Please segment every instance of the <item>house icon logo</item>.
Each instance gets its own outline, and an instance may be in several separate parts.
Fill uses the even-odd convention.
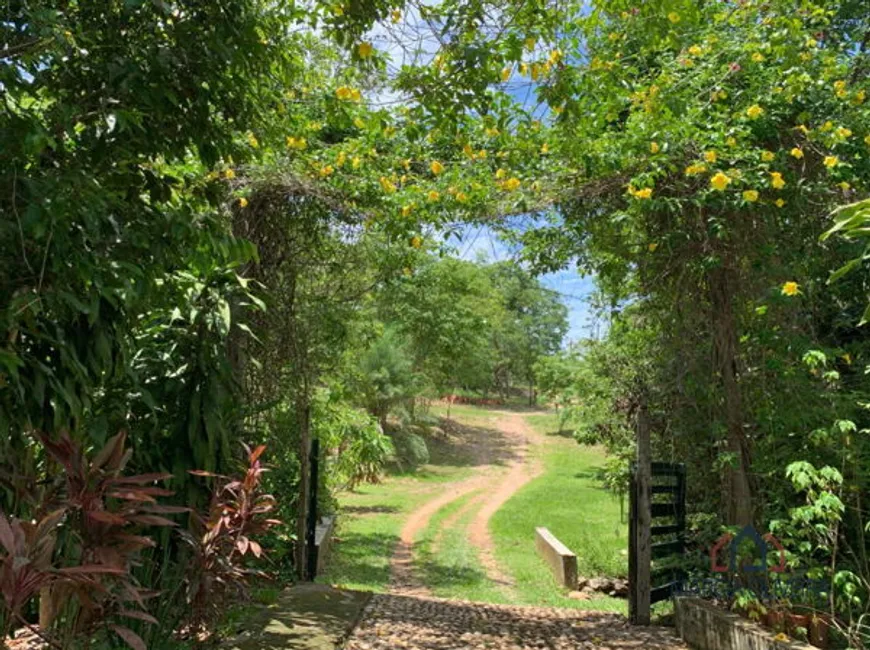
[[[746,525],[737,536],[727,533],[721,537],[710,549],[710,556],[711,570],[716,573],[757,573],[768,571],[775,573],[784,573],[786,568],[786,561],[784,548],[777,538],[770,533],[762,535],[751,525]],[[752,555],[758,562],[748,563],[741,563],[739,553],[741,547],[745,548],[750,545],[754,546],[756,552]],[[778,562],[772,566],[768,566],[768,554],[771,548],[778,553]],[[723,552],[727,548],[728,564],[723,563]]]

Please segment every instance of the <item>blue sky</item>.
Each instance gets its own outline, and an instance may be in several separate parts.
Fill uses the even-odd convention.
[[[565,343],[593,336],[602,330],[601,324],[596,322],[587,300],[594,289],[594,280],[590,277],[582,277],[574,268],[538,276],[543,285],[558,293],[568,309],[569,327]],[[500,261],[518,258],[518,251],[505,244],[486,226],[469,226],[464,230],[461,243],[449,242],[455,247],[460,258],[470,260],[476,260],[483,256],[490,261]]]

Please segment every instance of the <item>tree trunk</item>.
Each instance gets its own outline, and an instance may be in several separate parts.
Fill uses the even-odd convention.
[[[710,294],[715,366],[723,393],[727,433],[728,451],[734,455],[735,461],[728,471],[728,484],[729,488],[726,517],[729,524],[743,526],[753,523],[754,513],[750,474],[751,463],[749,445],[744,429],[744,413],[740,388],[738,381],[738,342],[733,307],[734,285],[733,271],[726,268],[715,268],[708,273],[708,281]]]
[[[310,450],[310,407],[307,394],[303,394],[296,399],[296,417],[299,436],[299,446],[298,451],[300,466],[300,478],[299,497],[296,518],[296,532],[297,540],[295,557],[296,563],[296,572],[299,579],[304,580],[306,576],[307,558],[306,538],[308,510],[308,503],[310,492],[310,466],[309,462]]]

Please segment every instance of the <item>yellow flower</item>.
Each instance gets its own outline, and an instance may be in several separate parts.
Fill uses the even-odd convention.
[[[761,154],[761,160],[767,162],[774,160],[775,156],[776,155],[772,152],[767,150],[763,150]]]
[[[825,157],[823,161],[824,165],[830,169],[836,167],[839,163],[839,158],[836,156],[830,155]]]
[[[487,128],[485,131],[486,135],[490,137],[495,137],[501,134],[498,128],[492,127],[491,128]]]
[[[367,42],[363,42],[358,45],[357,50],[359,56],[364,59],[370,57],[373,52],[373,47],[371,43]]]
[[[407,171],[409,170],[411,165],[412,161],[410,158],[402,160],[402,164],[403,168]]]
[[[384,176],[382,176],[378,179],[380,184],[385,193],[389,194],[393,193],[397,191],[397,187],[391,180]]]
[[[866,91],[862,89],[855,94],[852,100],[852,104],[861,104],[865,101],[866,97]]]
[[[795,128],[801,131],[805,135],[809,133],[810,131],[806,125],[802,124],[801,124],[796,127]]]
[[[417,249],[421,248],[422,244],[422,238],[418,236],[415,236],[410,239],[410,243],[411,247]]]
[[[775,205],[779,208],[782,208],[786,203],[782,198],[780,198],[775,201]]]
[[[550,52],[548,59],[548,62],[552,65],[556,64],[560,61],[562,57],[562,53],[560,49],[555,49]]]
[[[851,365],[852,363],[852,358],[850,354],[849,353],[845,353],[840,357],[848,364],[846,365]]]
[[[790,150],[790,155],[797,159],[801,159],[805,156],[801,148],[795,147]]]
[[[733,136],[729,136],[726,140],[726,144],[730,147],[734,147],[737,146],[737,140]]]
[[[680,22],[681,18],[681,16],[677,13],[672,11],[667,16],[669,21],[675,24]]]
[[[341,167],[345,164],[347,156],[347,155],[344,151],[340,151],[338,155],[336,161],[336,165],[337,167]]]
[[[851,187],[849,183],[845,181],[843,181],[838,184],[840,188],[844,191],[848,191]]]
[[[655,252],[658,246],[658,243],[653,242],[648,245],[648,251],[651,252]]]
[[[710,181],[711,185],[715,190],[720,191],[724,191],[728,186],[732,182],[730,177],[720,171],[713,176]]]
[[[820,128],[821,131],[825,132],[830,131],[833,127],[833,123],[830,121],[826,121]]]
[[[529,68],[528,64],[526,63],[521,63],[520,66],[520,71],[521,75],[525,76],[528,74]]]
[[[247,137],[248,142],[252,148],[257,148],[259,147],[259,143],[257,138],[256,137],[252,132],[248,132]]]
[[[333,166],[329,165],[326,165],[320,169],[320,173],[321,177],[327,177],[333,174],[334,170]]]
[[[548,154],[549,152],[549,144],[545,142],[546,143],[543,143],[540,149],[540,153],[543,154]]]
[[[518,178],[513,177],[504,182],[503,187],[506,191],[513,191],[517,190],[520,186],[521,182]]]
[[[225,178],[229,180],[235,178],[235,173],[233,169],[227,169],[224,173]]]
[[[239,197],[239,205],[242,209],[248,206],[248,201],[245,197],[241,197],[240,199]]]
[[[353,121],[354,125],[358,128],[361,129],[365,128],[366,124],[364,120],[360,117],[356,117]]]
[[[350,99],[354,102],[360,102],[361,100],[361,93],[359,89],[353,88],[355,89],[351,89],[351,94]]]
[[[341,100],[346,100],[350,99],[352,92],[350,88],[346,86],[342,86],[337,88],[335,92],[337,98]]]
[[[852,130],[842,126],[837,128],[836,132],[837,136],[845,139],[852,135]]]
[[[463,203],[467,201],[468,197],[466,193],[462,191],[460,191],[456,193],[455,197],[457,201]]]
[[[427,197],[430,202],[434,202],[439,200],[440,196],[439,192],[435,190],[430,190],[427,195]]]
[[[706,171],[707,168],[705,164],[701,163],[698,163],[687,166],[684,173],[688,176],[696,175]]]
[[[761,116],[764,112],[763,108],[756,104],[749,107],[746,111],[747,116],[751,119],[756,119]]]
[[[635,198],[642,199],[650,199],[653,192],[652,188],[644,188],[636,190],[630,187],[629,191]]]
[[[704,155],[705,160],[710,163],[715,163],[717,160],[717,152],[714,150],[707,150]]]
[[[486,150],[485,149],[481,149],[477,154],[480,159],[486,159],[488,154]]]
[[[404,217],[408,217],[412,212],[414,207],[413,204],[407,204],[402,207],[401,212],[402,216]]]
[[[511,68],[507,67],[506,67],[502,69],[501,74],[501,81],[506,82],[510,79],[512,72]]]
[[[788,296],[794,296],[799,295],[800,291],[798,283],[792,281],[788,281],[783,284],[781,288],[781,294]]]
[[[772,187],[779,190],[785,187],[786,183],[782,177],[782,174],[779,172],[771,172],[771,183]]]
[[[501,179],[505,177],[507,173],[505,169],[501,168],[500,168],[496,170],[495,174],[495,178],[497,179]]]
[[[763,62],[765,59],[764,55],[759,52],[756,52],[752,54],[752,61],[758,63]]]
[[[361,161],[360,157],[358,156],[354,156],[351,161],[352,167],[353,169],[357,169],[360,167]]]
[[[700,56],[703,52],[702,48],[700,46],[696,45],[692,45],[692,46],[688,48],[689,55],[690,54],[694,56]]]
[[[401,10],[397,9],[394,9],[391,14],[391,18],[393,23],[397,23],[401,20],[402,14]]]
[[[437,175],[441,174],[444,170],[444,166],[440,162],[436,160],[430,164],[430,169],[433,174]]]
[[[468,158],[473,159],[477,156],[476,155],[473,149],[470,144],[466,143],[463,147],[463,152]]]
[[[743,198],[748,202],[756,202],[759,197],[759,193],[755,190],[745,190],[743,193]]]
[[[650,143],[650,152],[654,154],[658,153],[660,151],[660,147],[658,143],[654,141]]]
[[[839,97],[843,97],[847,95],[846,85],[846,81],[839,80],[834,82],[833,87],[834,85],[835,94]]]

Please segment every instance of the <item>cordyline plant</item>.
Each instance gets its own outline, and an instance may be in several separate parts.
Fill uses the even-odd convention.
[[[218,479],[207,514],[193,516],[195,527],[191,534],[183,530],[182,535],[194,550],[195,568],[188,579],[188,597],[191,610],[190,631],[199,632],[215,619],[230,599],[247,597],[249,582],[252,577],[265,577],[264,572],[244,566],[245,557],[251,555],[260,558],[264,553],[262,546],[255,539],[281,521],[267,517],[276,505],[274,496],[261,492],[262,474],[267,470],[258,460],[267,447],[261,445],[252,450],[244,444],[248,466],[243,477],[234,478],[203,471],[190,471],[194,475]]]
[[[40,596],[40,635],[56,647],[63,647],[78,639],[91,639],[103,632],[111,631],[136,650],[144,650],[145,644],[133,630],[117,622],[126,618],[155,623],[156,619],[146,612],[145,600],[155,594],[139,586],[131,573],[141,549],[155,545],[153,541],[140,533],[142,528],[176,526],[162,514],[187,511],[183,508],[158,504],[156,498],[173,494],[153,484],[172,476],[161,473],[126,476],[122,473],[133,452],[125,449],[126,433],[122,432],[111,438],[91,461],[66,432],[54,440],[44,434],[37,435],[49,458],[63,469],[62,475],[43,495],[37,506],[40,515],[34,523],[0,515],[0,589],[4,611],[4,639],[14,622],[36,629],[24,619],[22,612],[34,597]]]

